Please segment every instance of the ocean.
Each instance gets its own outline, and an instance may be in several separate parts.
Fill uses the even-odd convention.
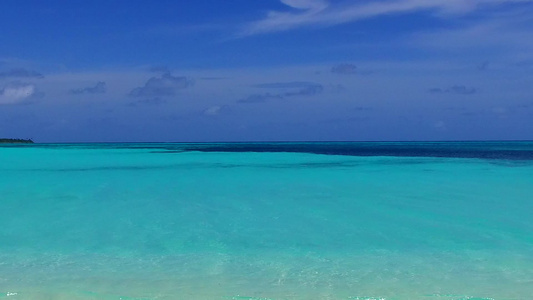
[[[63,144],[5,144],[0,146],[0,299],[231,299],[248,300],[317,299],[390,300],[533,300],[533,142],[478,142],[372,143],[359,143]]]

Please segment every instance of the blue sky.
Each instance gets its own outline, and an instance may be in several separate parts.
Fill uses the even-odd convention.
[[[390,140],[450,140],[533,139],[533,0],[294,0],[102,1],[51,1],[5,0],[0,11],[0,137],[32,138],[39,142],[215,141]]]

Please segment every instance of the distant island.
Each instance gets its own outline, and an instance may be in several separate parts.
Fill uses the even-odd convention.
[[[35,143],[31,140],[33,139],[10,139],[2,138],[1,140],[0,138],[0,143],[23,143],[30,144]]]

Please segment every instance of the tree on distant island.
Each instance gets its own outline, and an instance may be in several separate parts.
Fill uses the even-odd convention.
[[[1,138],[0,141],[0,143],[34,143],[32,139],[17,139]]]

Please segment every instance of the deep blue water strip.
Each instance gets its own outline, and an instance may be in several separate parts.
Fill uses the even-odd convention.
[[[83,144],[5,144],[0,147],[27,147],[66,148],[115,149],[144,149],[158,153],[175,153],[192,151],[203,152],[256,152],[263,153],[267,152],[306,153],[329,155],[366,156],[428,157],[471,158],[502,160],[533,160],[533,141],[492,141],[488,142],[286,142],[268,143],[264,142],[248,143],[105,143]]]

